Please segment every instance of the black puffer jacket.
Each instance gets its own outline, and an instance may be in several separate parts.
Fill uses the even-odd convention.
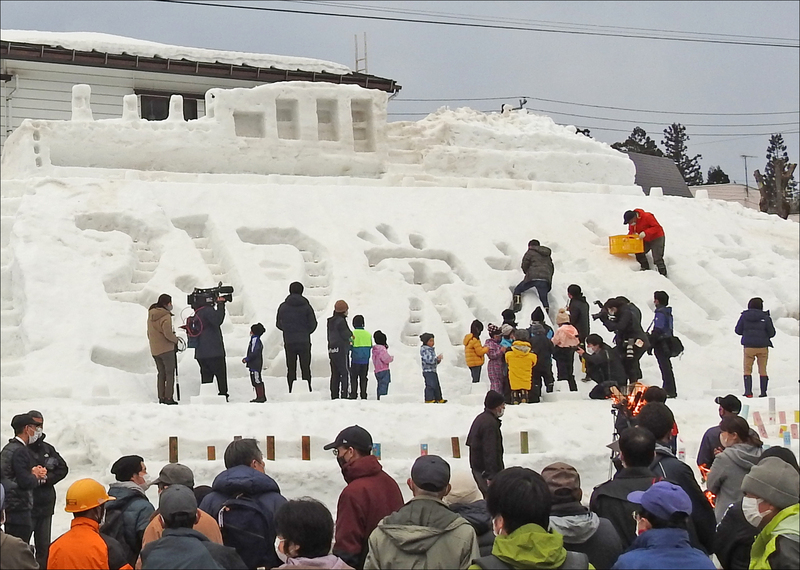
[[[327,336],[329,352],[350,351],[352,332],[347,323],[346,317],[341,313],[335,313],[327,319]]]
[[[38,479],[32,474],[31,469],[36,465],[33,458],[26,445],[16,438],[11,438],[0,453],[0,483],[4,487],[6,495],[5,507],[6,519],[7,523],[24,525],[31,524],[31,511],[33,507],[33,494],[32,490],[38,486]]]
[[[290,294],[278,308],[276,319],[276,327],[283,332],[284,343],[287,345],[310,344],[310,335],[317,329],[317,321],[312,307],[307,299],[302,294]]]
[[[225,349],[221,330],[221,326],[224,321],[225,315],[225,302],[217,304],[216,308],[209,306],[204,306],[195,311],[195,315],[202,321],[202,332],[197,338],[197,346],[195,350],[195,359],[203,359],[221,357],[225,357]]]
[[[494,545],[494,535],[492,525],[492,518],[487,508],[485,500],[479,500],[471,503],[457,503],[449,505],[450,509],[467,520],[474,529],[477,536],[481,556],[487,556],[491,554],[493,543]]]
[[[568,310],[570,318],[570,323],[575,327],[578,332],[578,337],[581,343],[585,343],[585,339],[590,333],[590,307],[584,296],[580,296],[571,298],[568,305]]]
[[[35,518],[53,515],[56,499],[55,484],[64,479],[69,471],[66,461],[60,455],[52,445],[44,441],[46,436],[43,434],[40,439],[27,447],[33,458],[35,465],[41,465],[47,469],[47,478],[45,483],[38,485],[33,490],[33,509],[32,514]]]
[[[469,462],[471,468],[483,474],[485,478],[490,479],[504,468],[503,454],[504,454],[502,435],[500,430],[502,421],[490,411],[486,409],[477,416],[472,424],[467,437],[466,444],[469,448]]]
[[[633,303],[627,302],[618,307],[614,320],[604,311],[600,313],[600,319],[608,330],[615,333],[615,345],[620,346],[631,340],[640,340],[644,343],[641,348],[645,349],[649,348],[649,341],[647,335],[642,327],[641,320],[641,311]]]
[[[717,526],[714,539],[714,551],[723,569],[728,570],[748,570],[750,561],[750,551],[759,530],[751,525],[745,518],[742,511],[742,501],[740,500],[730,506]]]
[[[525,274],[525,281],[543,280],[551,284],[554,271],[554,266],[551,257],[551,252],[550,248],[541,245],[537,246],[530,246],[524,255],[520,266]]]
[[[744,347],[754,348],[758,348],[773,347],[772,343],[770,339],[775,336],[776,332],[769,311],[765,311],[756,309],[748,309],[742,312],[735,328],[735,333],[742,336],[741,343]]]

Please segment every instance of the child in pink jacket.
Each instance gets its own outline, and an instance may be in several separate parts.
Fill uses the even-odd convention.
[[[556,320],[557,328],[552,339],[554,347],[553,352],[553,357],[556,362],[557,370],[557,380],[567,380],[570,391],[578,391],[573,372],[575,347],[577,347],[580,343],[577,329],[570,322],[568,312],[563,308],[559,308]]]
[[[390,375],[389,364],[393,361],[393,357],[388,352],[388,347],[386,335],[379,330],[376,330],[373,336],[374,340],[374,344],[372,348],[372,354],[373,366],[377,382],[377,399],[388,393],[388,386],[391,381]]]

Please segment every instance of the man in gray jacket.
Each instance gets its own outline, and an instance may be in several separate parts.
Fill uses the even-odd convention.
[[[448,508],[442,500],[450,491],[450,466],[441,457],[432,455],[418,457],[411,469],[411,476],[407,482],[414,498],[399,510],[383,519],[369,537],[369,552],[364,566],[365,570],[372,569],[390,570],[394,568],[468,568],[472,560],[479,557],[478,541],[474,530],[468,521]]]
[[[522,307],[521,294],[531,288],[536,287],[544,312],[549,312],[548,294],[551,288],[554,271],[550,248],[541,245],[538,240],[533,239],[528,244],[528,249],[524,255],[521,264],[521,268],[524,273],[524,278],[515,288],[513,294],[513,311],[518,312]]]

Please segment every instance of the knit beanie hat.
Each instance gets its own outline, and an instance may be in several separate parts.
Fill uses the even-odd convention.
[[[545,320],[545,316],[543,311],[541,307],[536,307],[536,308],[531,314],[531,320],[534,321],[542,322]]]
[[[427,345],[428,341],[435,337],[434,336],[434,335],[430,333],[424,333],[419,337],[423,345]]]
[[[498,326],[491,323],[489,323],[487,327],[487,330],[490,337],[495,336],[501,334],[501,330]]]
[[[485,409],[493,409],[499,406],[504,403],[504,396],[498,392],[493,390],[489,390],[485,396],[484,405]]]
[[[471,473],[467,471],[456,471],[451,473],[450,481],[451,491],[442,500],[446,505],[461,504],[470,504],[484,499]]]
[[[511,335],[514,331],[514,327],[508,324],[505,324],[500,328],[501,332],[502,337],[503,336],[507,336]]]
[[[787,463],[777,457],[769,457],[751,468],[750,472],[745,476],[741,488],[742,492],[751,494],[768,502],[781,510],[798,503],[798,495],[800,495],[800,473]]]
[[[570,322],[570,317],[565,308],[559,308],[556,318],[556,324],[558,325],[565,324]]]
[[[334,305],[334,311],[338,313],[345,313],[349,308],[348,304],[343,300],[337,300]]]
[[[112,465],[111,473],[115,475],[117,481],[127,481],[131,480],[133,476],[142,470],[142,464],[144,460],[141,456],[135,455],[128,455],[120,458]]]

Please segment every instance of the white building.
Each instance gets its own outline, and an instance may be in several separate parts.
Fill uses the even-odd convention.
[[[188,120],[205,116],[204,96],[210,88],[231,89],[287,81],[321,82],[354,85],[396,94],[401,88],[394,80],[355,72],[341,64],[308,58],[223,51],[175,46],[99,33],[63,33],[20,30],[2,30],[0,34],[0,76],[2,88],[0,115],[0,146],[8,136],[24,119],[67,120],[71,117],[72,86],[86,83],[92,87],[92,110],[95,119],[120,118],[123,111],[123,96],[133,94],[137,96],[142,119],[165,120],[169,113],[169,97],[174,94],[183,95],[184,117]]]

